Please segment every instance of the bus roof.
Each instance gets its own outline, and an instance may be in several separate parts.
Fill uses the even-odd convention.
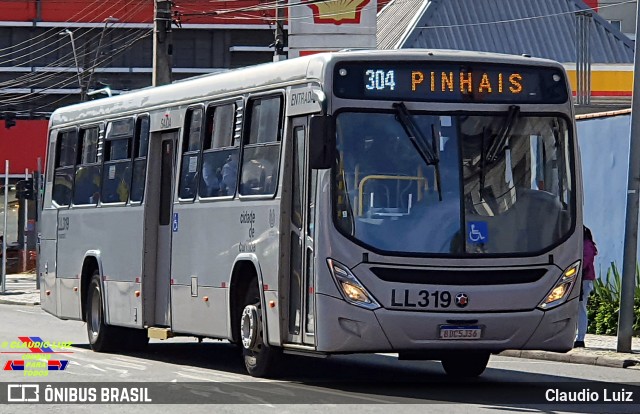
[[[420,59],[438,61],[486,62],[540,66],[555,66],[564,70],[560,64],[551,60],[486,52],[443,50],[403,49],[399,50],[348,50],[337,52],[321,53],[278,62],[267,63],[189,78],[158,87],[148,87],[112,97],[76,104],[60,108],[53,112],[50,121],[50,127],[73,121],[89,121],[103,117],[115,117],[182,105],[192,102],[235,96],[248,90],[258,90],[267,86],[284,85],[298,81],[313,80],[322,81],[327,68],[332,66],[335,61],[350,60],[398,60],[401,56],[403,60]]]

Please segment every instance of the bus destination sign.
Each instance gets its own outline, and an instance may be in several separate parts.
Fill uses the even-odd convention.
[[[410,62],[391,63],[387,62],[342,62],[336,66],[334,74],[334,92],[337,97],[352,99],[398,100],[417,101],[480,103],[563,103],[567,101],[566,82],[563,71],[554,68],[527,66],[472,63]]]

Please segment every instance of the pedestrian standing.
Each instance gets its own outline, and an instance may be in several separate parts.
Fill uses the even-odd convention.
[[[579,305],[578,324],[578,333],[574,344],[574,348],[585,347],[584,340],[588,325],[588,320],[587,307],[589,296],[593,289],[594,280],[596,279],[594,262],[595,257],[598,253],[596,245],[594,241],[592,233],[588,227],[584,226],[583,256],[582,279],[582,287]]]

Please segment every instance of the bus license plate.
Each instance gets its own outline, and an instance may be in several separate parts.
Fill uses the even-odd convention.
[[[480,326],[456,326],[444,325],[440,327],[440,339],[445,340],[476,340],[481,339],[482,329]]]

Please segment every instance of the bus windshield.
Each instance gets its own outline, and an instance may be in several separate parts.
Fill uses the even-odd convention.
[[[501,254],[534,254],[553,247],[569,233],[574,224],[573,160],[570,143],[569,125],[563,117],[522,114],[513,106],[508,113],[443,115],[415,112],[409,114],[409,123],[395,112],[340,112],[336,118],[338,155],[335,173],[334,217],[338,228],[342,233],[368,247],[385,252],[450,255]],[[412,134],[417,127],[420,143]],[[425,151],[434,154],[431,159],[424,156]]]

